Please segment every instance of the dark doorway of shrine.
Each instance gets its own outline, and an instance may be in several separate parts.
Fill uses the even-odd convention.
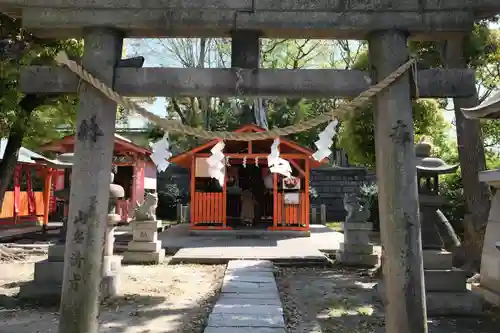
[[[238,229],[242,228],[249,229],[265,229],[273,225],[273,200],[272,189],[267,189],[264,183],[264,174],[263,170],[268,169],[264,166],[258,166],[251,164],[247,165],[243,164],[232,164],[228,171],[228,182],[227,205],[228,209],[227,216],[227,222],[230,227]],[[253,200],[253,216],[251,223],[246,223],[244,215],[248,215],[248,206],[245,210],[244,205],[251,205],[249,202],[245,203],[245,200],[250,200],[251,197]]]
[[[125,191],[125,195],[124,199],[129,199],[131,198],[133,182],[134,173],[133,166],[117,166],[116,171],[116,173],[114,179],[114,183],[123,187]]]

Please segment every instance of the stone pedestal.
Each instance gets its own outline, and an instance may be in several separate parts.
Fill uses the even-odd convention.
[[[372,229],[372,223],[364,222],[347,222],[342,224],[342,228],[344,232],[344,242],[340,242],[340,248],[336,255],[337,261],[344,265],[350,266],[367,267],[373,267],[377,265],[379,261],[378,255],[373,253],[373,245],[370,243],[369,234]]]
[[[35,263],[34,280],[20,287],[19,298],[31,299],[35,299],[44,303],[55,304],[60,301],[64,269],[65,244],[59,244],[49,247],[48,252],[48,259]],[[113,255],[114,239],[114,232],[116,220],[120,220],[120,216],[115,214],[109,214],[108,218],[110,223],[107,229],[106,234],[103,260],[101,290],[101,298],[107,298],[116,296],[118,292],[119,271],[122,259],[120,256]]]
[[[130,243],[129,241],[127,250],[123,255],[123,262],[129,264],[157,264],[165,260],[165,252],[160,241],[158,239],[158,229],[162,225],[161,221],[135,221],[131,223],[133,234],[133,239]]]
[[[474,289],[483,296],[485,300],[497,306],[500,306],[500,252],[497,247],[498,242],[500,242],[500,170],[492,170],[480,172],[479,179],[496,188],[496,192],[491,202],[491,206],[485,235],[481,260],[480,275],[480,285]]]
[[[118,294],[119,282],[119,271],[121,267],[122,258],[113,254],[115,237],[114,236],[115,226],[121,219],[120,215],[116,214],[108,214],[108,220],[109,224],[106,230],[105,238],[101,285],[100,286],[101,298],[108,298],[116,296]]]
[[[62,286],[64,267],[65,244],[61,244],[59,245],[54,245],[49,247],[48,252],[48,259],[35,263],[34,280],[20,287],[19,297],[25,299],[32,299],[50,304],[57,304],[60,300]]]
[[[452,267],[452,253],[440,250],[423,250],[424,274],[427,308],[427,312],[428,316],[440,316],[481,315],[483,303],[480,297],[468,290],[466,272]],[[385,303],[385,283],[382,281],[377,284],[377,290],[383,302]]]

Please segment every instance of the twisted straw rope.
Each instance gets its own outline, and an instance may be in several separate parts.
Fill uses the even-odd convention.
[[[328,121],[337,116],[341,117],[350,112],[365,105],[371,99],[398,79],[409,69],[413,66],[417,59],[413,58],[398,68],[386,78],[360,94],[350,102],[319,116],[312,119],[300,122],[294,125],[255,133],[242,133],[211,131],[184,125],[177,121],[162,118],[148,111],[129,99],[120,95],[91,74],[74,61],[70,60],[65,52],[61,51],[55,58],[56,62],[67,67],[82,79],[87,82],[106,96],[120,105],[128,111],[137,113],[150,121],[155,123],[169,133],[175,133],[189,135],[208,140],[218,139],[240,141],[249,141],[269,139],[301,132],[308,130]]]

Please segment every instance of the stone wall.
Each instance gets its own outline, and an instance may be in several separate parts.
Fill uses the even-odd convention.
[[[363,184],[375,183],[375,174],[363,168],[348,167],[344,168],[332,167],[324,167],[311,170],[311,186],[317,194],[317,198],[311,198],[311,204],[316,205],[325,204],[326,208],[327,222],[345,221],[344,220],[346,214],[343,205],[343,198],[345,193],[353,193],[358,191]]]

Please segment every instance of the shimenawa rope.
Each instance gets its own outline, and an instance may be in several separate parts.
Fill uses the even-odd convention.
[[[129,99],[119,94],[106,85],[87,71],[80,65],[69,59],[66,53],[62,51],[55,58],[56,62],[67,67],[78,76],[128,111],[137,113],[150,121],[155,123],[169,133],[175,133],[189,135],[208,140],[218,139],[240,141],[249,141],[269,139],[301,132],[308,130],[326,122],[330,121],[335,117],[341,117],[350,112],[365,105],[373,97],[393,83],[415,64],[416,59],[412,58],[404,64],[398,68],[386,78],[360,94],[350,102],[312,119],[300,122],[294,125],[255,133],[242,133],[210,131],[185,125],[175,120],[169,120],[160,117],[148,111]]]

